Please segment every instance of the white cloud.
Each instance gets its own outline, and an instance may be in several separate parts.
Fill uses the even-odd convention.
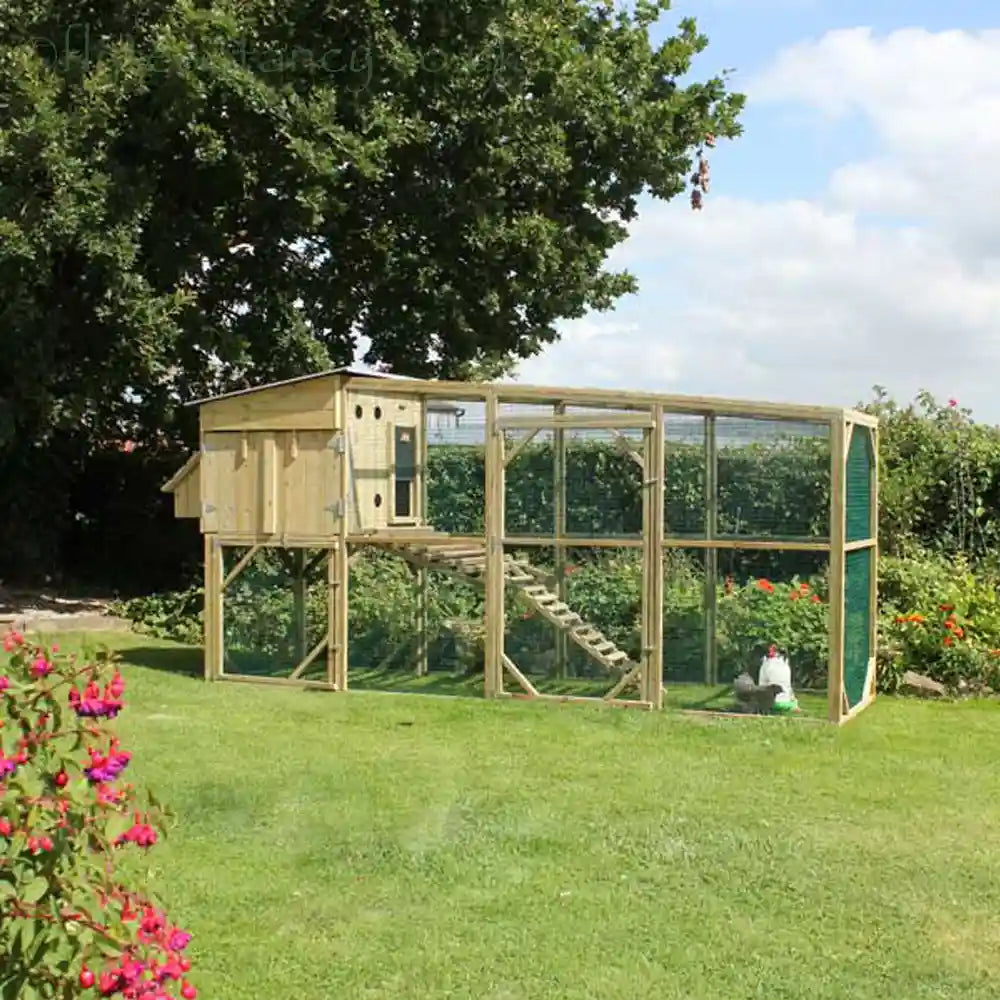
[[[815,200],[740,201],[712,191],[703,213],[693,213],[679,202],[646,210],[612,263],[634,268],[643,284],[639,299],[623,303],[611,323],[638,322],[638,333],[608,327],[604,338],[582,324],[568,324],[566,341],[522,368],[522,378],[534,381],[538,368],[561,372],[561,380],[577,383],[583,366],[604,365],[599,383],[663,388],[671,391],[853,404],[877,381],[904,397],[924,386],[942,396],[957,396],[983,419],[1000,419],[1000,215],[1000,30],[977,34],[904,29],[883,37],[859,27],[786,48],[746,89],[758,112],[771,104],[795,105],[822,119],[858,117],[871,140],[831,162],[826,187]],[[787,134],[787,156],[773,132],[760,138],[794,169],[797,135]],[[775,173],[773,196],[781,198],[781,174]]]

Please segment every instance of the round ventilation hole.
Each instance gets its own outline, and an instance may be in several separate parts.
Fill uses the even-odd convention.
[[[355,415],[358,419],[362,418],[363,414],[363,409],[361,405],[357,405],[355,408]]]
[[[374,496],[374,506],[377,508],[381,506],[382,502],[382,498],[381,494],[376,493]]]
[[[382,411],[379,406],[375,406],[373,411],[373,415],[376,420],[380,419],[382,415]]]

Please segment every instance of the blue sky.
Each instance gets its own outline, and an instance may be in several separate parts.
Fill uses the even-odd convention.
[[[629,239],[608,262],[634,271],[642,288],[611,311],[566,324],[561,342],[522,366],[519,378],[532,382],[630,387],[671,392],[852,405],[867,398],[876,382],[904,400],[924,388],[972,407],[975,418],[1000,423],[1000,230],[1000,4],[968,1],[951,4],[875,0],[681,0],[655,32],[662,37],[684,16],[694,16],[711,41],[693,69],[698,78],[732,66],[734,87],[749,94],[742,138],[720,146],[711,156],[712,184],[703,212],[693,213],[681,199],[666,205],[647,201]]]

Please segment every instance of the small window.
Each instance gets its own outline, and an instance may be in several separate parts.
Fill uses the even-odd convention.
[[[377,508],[381,507],[382,503],[382,498],[381,494],[377,493],[374,496],[374,506]]]
[[[363,409],[361,405],[357,405],[355,408],[355,414],[356,418],[361,419],[363,416]]]
[[[373,415],[376,420],[380,419],[382,415],[381,407],[375,405]]]

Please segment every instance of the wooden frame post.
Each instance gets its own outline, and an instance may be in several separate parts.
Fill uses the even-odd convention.
[[[487,698],[499,697],[503,692],[503,665],[505,640],[504,567],[505,554],[503,544],[505,522],[504,501],[504,437],[499,422],[499,405],[496,390],[489,389],[486,398],[485,491],[485,593],[484,692]]]
[[[416,570],[417,602],[415,627],[418,637],[416,652],[416,676],[426,676],[429,671],[429,640],[428,631],[429,589],[429,570],[424,566],[418,566]],[[428,525],[428,481],[427,477],[428,455],[428,430],[427,399],[421,398],[420,405],[417,482],[418,525]]]
[[[869,429],[872,452],[870,521],[870,536],[873,540],[870,559],[870,655],[873,661],[870,677],[870,689],[867,693],[869,697],[874,698],[877,687],[878,665],[878,567],[880,551],[879,540],[879,434],[877,425]]]
[[[653,406],[653,428],[644,432],[643,519],[643,585],[641,619],[641,658],[642,672],[640,686],[642,700],[655,709],[663,708],[663,602],[664,568],[663,563],[665,462],[663,406]]]
[[[554,521],[554,565],[557,595],[560,602],[567,603],[566,557],[565,541],[567,508],[566,456],[565,429],[559,425],[553,432]],[[561,679],[568,675],[568,637],[564,630],[556,630],[554,674]],[[558,402],[554,407],[555,418],[565,417],[566,405]]]
[[[347,691],[349,684],[349,634],[348,621],[349,599],[349,553],[346,541],[340,541],[328,553],[327,568],[327,682],[338,691]]]
[[[219,680],[223,672],[224,645],[223,614],[223,602],[224,556],[223,547],[215,534],[205,534],[204,539],[204,676],[207,681]]]
[[[337,481],[340,498],[344,501],[337,532],[337,541],[327,555],[327,681],[336,691],[345,692],[349,686],[349,631],[348,624],[350,581],[350,555],[348,541],[350,516],[348,504],[351,480],[351,451],[346,446],[339,457]],[[346,445],[347,437],[347,389],[341,384],[335,399],[335,428],[341,433]]]
[[[704,659],[705,683],[711,685],[718,684],[718,648],[716,640],[717,622],[718,548],[707,547],[704,554]],[[705,441],[704,469],[706,506],[705,515],[705,528],[706,540],[713,541],[718,532],[718,457],[716,415],[708,415],[705,419]]]
[[[831,461],[829,579],[829,618],[828,717],[831,722],[840,723],[844,713],[844,637],[846,501],[846,477],[847,443],[849,439],[849,426],[844,416],[830,421]]]

